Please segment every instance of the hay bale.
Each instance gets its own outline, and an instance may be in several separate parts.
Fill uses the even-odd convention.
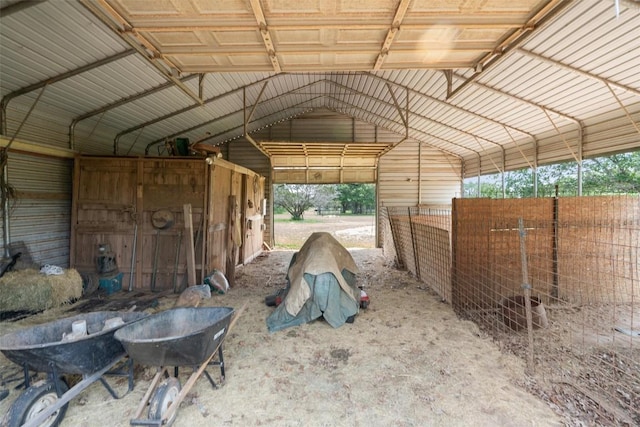
[[[83,288],[81,275],[74,269],[66,269],[62,275],[46,275],[35,269],[25,269],[8,272],[0,279],[0,311],[41,311],[68,303],[81,297]]]

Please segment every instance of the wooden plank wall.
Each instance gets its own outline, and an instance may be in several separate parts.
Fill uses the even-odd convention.
[[[242,249],[243,255],[243,262],[248,263],[261,252],[263,242],[264,222],[263,210],[264,189],[265,179],[256,175],[253,176],[245,175],[244,180],[245,197],[243,201],[246,208],[242,210],[245,214],[244,223],[244,244]]]
[[[70,260],[70,265],[82,273],[96,273],[96,260],[99,244],[108,244],[116,259],[117,265],[126,272],[130,271],[133,248],[133,239],[137,202],[137,163],[135,159],[119,158],[102,159],[96,158],[75,158],[74,168]],[[128,274],[126,284],[128,288]]]
[[[155,291],[174,290],[179,291],[188,285],[186,266],[186,244],[188,240],[185,234],[183,204],[191,204],[197,280],[201,284],[204,276],[216,268],[225,272],[229,233],[228,220],[228,199],[231,194],[238,195],[238,200],[242,200],[246,177],[262,179],[250,171],[221,160],[210,166],[203,159],[171,158],[77,157],[75,161],[74,192],[72,214],[71,265],[82,272],[95,273],[99,244],[106,244],[114,254],[119,270],[123,275],[123,289],[128,289],[131,282],[134,289],[151,289]],[[157,211],[169,211],[174,220],[170,227],[159,229],[153,227],[152,216]],[[242,255],[235,258],[236,264],[257,255],[248,248]],[[255,215],[252,209],[248,213],[240,209],[240,220],[246,215]],[[263,187],[259,187],[256,199],[263,199]],[[259,233],[262,228],[258,225],[254,232]],[[259,235],[260,248],[263,240]]]
[[[232,170],[214,165],[210,170],[210,196],[211,200],[209,213],[208,226],[209,231],[208,236],[208,253],[207,255],[211,268],[226,272],[226,261],[228,246],[228,239],[230,231],[228,224],[229,200],[229,195],[231,195]]]
[[[159,159],[145,159],[142,163],[143,180],[142,185],[142,213],[138,227],[138,239],[141,257],[137,257],[141,268],[137,270],[136,286],[157,290],[180,289],[196,283],[187,283],[186,258],[186,244],[188,240],[185,234],[183,204],[191,204],[197,278],[201,281],[203,277],[202,256],[203,232],[203,216],[205,205],[207,166],[203,160]],[[162,210],[171,212],[175,220],[175,224],[167,229],[154,229],[151,221],[153,213]],[[155,268],[155,282],[152,280]]]

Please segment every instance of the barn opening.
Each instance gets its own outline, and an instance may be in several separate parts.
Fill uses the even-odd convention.
[[[275,248],[299,248],[310,234],[316,231],[330,232],[345,248],[372,248],[376,246],[376,207],[375,184],[361,184],[337,184],[303,185],[280,184],[274,185],[274,230]]]

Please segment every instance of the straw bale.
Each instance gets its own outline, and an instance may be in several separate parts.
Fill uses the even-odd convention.
[[[0,279],[0,311],[39,311],[59,306],[82,297],[82,278],[76,269],[66,269],[62,275],[46,275],[35,269],[25,269],[8,272]]]

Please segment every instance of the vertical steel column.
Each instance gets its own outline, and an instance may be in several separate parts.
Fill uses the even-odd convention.
[[[2,154],[0,154],[0,161],[2,165],[2,179],[0,191],[2,195],[3,225],[3,234],[4,256],[5,259],[11,259],[11,254],[9,248],[10,242],[11,244],[10,237],[9,204],[8,183],[9,178],[8,171],[8,155],[10,147],[20,132],[24,124],[28,119],[42,96],[48,85],[43,85],[36,99],[23,119],[18,128],[7,144],[6,147],[2,148]]]

